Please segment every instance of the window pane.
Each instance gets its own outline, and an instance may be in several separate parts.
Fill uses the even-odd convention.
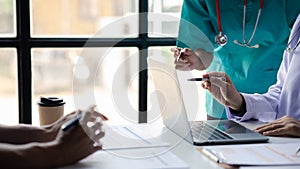
[[[0,0],[0,37],[16,37],[16,23],[15,18],[16,20],[15,0]]]
[[[171,36],[173,37],[177,37],[178,31],[178,26],[180,18],[181,11],[181,7],[183,2],[183,0],[158,0],[160,1],[154,0],[149,0],[149,18],[148,16],[149,22],[148,28],[149,30],[149,36],[152,37],[167,37]]]
[[[0,51],[0,77],[1,81],[0,86],[0,105],[1,109],[0,114],[0,124],[5,124],[10,125],[19,123],[18,107],[17,86],[17,62],[16,51],[15,49],[5,48],[1,48]]]
[[[73,110],[79,108],[84,108],[91,104],[97,104],[98,109],[110,118],[110,122],[120,122],[120,120],[133,121],[137,121],[138,117],[138,60],[138,52],[137,48],[77,48],[75,49],[37,48],[32,50],[33,82],[33,124],[39,125],[37,107],[36,103],[42,95],[46,97],[52,96],[62,98],[66,101],[65,110],[65,114],[69,113]]]
[[[183,97],[185,106],[189,120],[206,120],[205,99],[205,92],[199,83],[192,82],[188,82],[186,79],[194,77],[202,77],[202,74],[207,73],[204,71],[198,71],[195,70],[191,71],[177,71],[177,75],[180,86],[181,93]],[[148,57],[155,60],[166,64],[167,65],[174,67],[174,60],[173,55],[170,51],[171,46],[167,46],[165,47],[153,47],[149,48],[149,55]],[[160,115],[156,112],[160,112],[156,96],[156,92],[151,75],[151,67],[149,72],[150,72],[148,84],[148,100],[153,99],[151,103],[150,111],[148,116],[149,122],[158,120]],[[153,71],[157,71],[159,69],[153,69]],[[163,90],[159,92],[163,95]]]
[[[32,36],[36,37],[39,36],[44,36],[48,37],[55,36],[76,37],[83,36],[91,36],[96,33],[101,37],[120,37],[137,36],[138,26],[138,19],[136,14],[138,5],[137,0],[108,0],[110,1],[97,0],[31,0]]]

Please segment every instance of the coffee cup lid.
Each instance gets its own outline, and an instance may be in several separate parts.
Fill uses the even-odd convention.
[[[65,102],[63,101],[64,100],[56,97],[41,97],[40,100],[40,102],[38,102],[38,105],[48,107],[60,106],[65,104]]]

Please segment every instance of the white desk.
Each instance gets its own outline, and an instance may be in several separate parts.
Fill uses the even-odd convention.
[[[139,149],[137,150],[128,150],[110,151],[106,152],[102,151],[97,152],[78,163],[74,165],[64,168],[98,168],[102,169],[123,168],[143,168],[147,167],[144,160],[147,160],[147,158],[142,158],[140,159],[131,157],[143,157],[144,152],[150,151],[150,149]],[[170,144],[169,150],[183,161],[192,169],[200,168],[209,169],[221,169],[222,167],[197,151],[196,147],[187,142],[172,132],[166,129],[165,128],[159,138],[166,142]],[[288,138],[270,137],[270,142],[299,142],[300,144],[300,139],[292,138]],[[254,128],[261,124],[253,123],[241,123],[249,128]],[[246,169],[262,169],[275,168],[277,167],[240,167]],[[277,168],[299,169],[300,166],[287,166],[285,167],[281,166]],[[159,148],[151,148],[151,149],[157,151],[158,153],[162,150]]]

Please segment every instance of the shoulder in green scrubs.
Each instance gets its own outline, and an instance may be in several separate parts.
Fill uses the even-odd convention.
[[[177,46],[190,48],[194,50],[201,48],[208,50],[212,46],[214,53],[214,58],[212,63],[207,69],[207,71],[225,71],[232,80],[239,92],[246,93],[264,93],[268,90],[269,86],[276,82],[276,75],[282,59],[283,52],[286,46],[289,33],[294,21],[300,12],[300,0],[265,0],[263,6],[255,35],[250,45],[258,44],[260,48],[249,48],[235,44],[233,41],[236,40],[243,43],[243,0],[219,0],[220,8],[221,22],[223,33],[227,35],[228,42],[224,47],[219,47],[214,43],[214,38],[218,33],[218,24],[216,16],[215,0],[184,0],[182,8],[181,18],[178,35]],[[245,34],[245,39],[249,40],[252,34],[258,13],[260,0],[247,0],[247,10],[245,19],[246,23]],[[225,107],[220,104],[207,93],[206,96],[206,110],[209,117],[226,119]]]

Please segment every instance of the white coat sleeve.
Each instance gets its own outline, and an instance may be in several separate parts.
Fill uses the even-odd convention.
[[[275,120],[278,112],[278,105],[283,85],[288,69],[291,58],[289,58],[288,53],[284,52],[283,60],[277,74],[277,82],[269,88],[268,92],[264,94],[247,94],[241,93],[244,97],[246,105],[246,113],[241,117],[234,116],[230,111],[229,108],[226,108],[228,118],[243,121],[251,119],[256,119],[261,121],[268,122]]]

